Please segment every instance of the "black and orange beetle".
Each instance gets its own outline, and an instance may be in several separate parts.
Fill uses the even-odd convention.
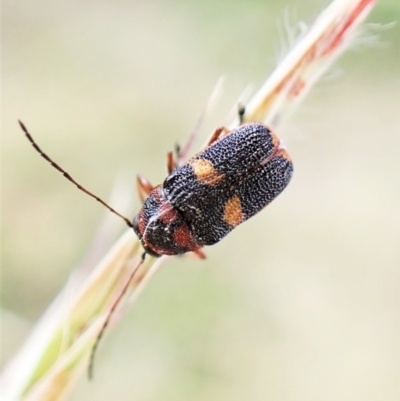
[[[147,253],[154,256],[182,254],[191,251],[198,252],[203,246],[216,244],[238,225],[253,216],[261,210],[283,191],[291,179],[293,168],[290,158],[277,137],[271,130],[261,123],[246,123],[231,131],[224,128],[217,129],[206,148],[198,153],[183,165],[172,168],[169,162],[169,174],[161,185],[152,188],[147,185],[148,195],[140,212],[133,220],[133,228]]]
[[[45,154],[35,142],[22,122],[18,122],[34,148],[50,163],[81,190],[98,201],[125,221],[135,231],[141,242],[146,253],[156,257],[163,255],[176,255],[194,251],[200,257],[204,257],[201,248],[218,242],[237,226],[260,211],[282,192],[291,179],[293,168],[290,157],[278,138],[266,125],[256,122],[243,124],[231,131],[223,127],[217,129],[209,141],[208,146],[182,165],[173,158],[171,151],[168,155],[168,175],[162,184],[154,187],[142,177],[138,175],[138,189],[144,203],[140,211],[134,218],[132,222],[112,208],[98,197],[80,185],[63,169]]]
[[[184,164],[179,165],[179,160],[174,160],[172,152],[168,152],[168,175],[162,184],[154,187],[142,177],[138,175],[138,189],[144,203],[140,211],[132,221],[119,213],[98,197],[83,187],[40,149],[22,122],[19,122],[28,139],[37,151],[69,180],[81,190],[98,201],[125,221],[129,227],[133,228],[144,248],[142,259],[131,273],[129,278],[118,297],[111,307],[91,351],[88,373],[92,378],[95,351],[114,311],[129,287],[130,282],[145,259],[146,254],[158,257],[162,255],[176,255],[194,251],[201,259],[205,257],[201,248],[218,242],[237,226],[259,212],[284,190],[291,178],[293,170],[291,159],[275,134],[263,124],[254,122],[244,124],[231,131],[225,128],[217,128],[206,148],[198,153]]]

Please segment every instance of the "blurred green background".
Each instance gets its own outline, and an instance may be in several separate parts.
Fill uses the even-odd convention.
[[[72,400],[307,400],[398,400],[400,396],[400,250],[399,114],[400,110],[400,25],[379,30],[379,42],[369,45],[356,44],[333,68],[278,131],[294,159],[295,174],[287,190],[261,214],[242,225],[216,246],[207,249],[208,260],[201,262],[175,257],[158,273],[126,317],[111,332],[99,351],[94,384],[81,380]],[[71,271],[82,262],[107,211],[60,176],[32,150],[15,121],[20,117],[46,152],[91,190],[107,199],[121,171],[132,198],[126,213],[132,217],[141,206],[134,191],[135,173],[142,172],[155,184],[165,177],[165,155],[175,142],[185,142],[219,76],[227,77],[221,99],[204,123],[196,149],[216,126],[229,123],[236,100],[249,83],[255,91],[273,69],[288,44],[283,21],[287,14],[292,26],[301,19],[310,24],[329,1],[98,1],[40,1],[32,2],[7,2],[3,3],[2,174],[2,365],[18,350],[32,326],[66,282]],[[400,18],[398,0],[381,1],[367,21],[385,25]],[[115,217],[114,223],[121,233],[125,225]],[[108,248],[95,248],[95,260]]]

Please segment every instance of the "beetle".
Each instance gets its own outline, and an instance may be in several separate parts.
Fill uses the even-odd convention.
[[[142,208],[133,220],[133,228],[147,253],[154,256],[183,254],[192,251],[200,253],[201,247],[217,243],[238,225],[256,214],[280,194],[290,181],[293,171],[292,161],[276,135],[265,124],[253,122],[244,124],[231,131],[223,127],[217,129],[205,149],[201,151],[180,167],[176,162],[169,163],[168,175],[162,184],[155,187],[146,186],[148,196]]]
[[[283,191],[290,181],[293,171],[293,164],[286,150],[274,132],[262,123],[252,122],[241,125],[231,131],[224,127],[217,128],[206,147],[182,165],[179,150],[175,159],[171,151],[167,156],[167,176],[162,184],[154,187],[143,177],[139,175],[137,181],[139,194],[143,202],[142,208],[132,221],[115,210],[100,198],[79,184],[62,168],[43,152],[34,140],[23,123],[19,121],[20,126],[36,151],[81,190],[124,220],[129,227],[133,228],[144,249],[141,260],[133,270],[117,298],[112,305],[92,347],[88,369],[90,379],[93,375],[94,357],[100,341],[115,310],[128,289],[131,281],[148,254],[157,257],[164,255],[176,255],[193,252],[200,258],[205,258],[202,247],[217,243],[237,226],[259,212]],[[238,114],[241,121],[244,113],[244,109]]]
[[[293,171],[293,164],[286,150],[274,132],[262,123],[254,122],[243,124],[230,131],[224,127],[217,128],[205,148],[183,164],[179,165],[179,151],[176,160],[169,151],[167,167],[168,174],[163,183],[154,188],[143,176],[138,176],[138,189],[144,204],[132,221],[119,213],[98,197],[82,186],[40,149],[23,123],[19,121],[20,126],[35,149],[54,167],[81,190],[98,201],[121,218],[134,230],[142,244],[146,254],[158,257],[162,255],[178,255],[193,251],[201,258],[205,257],[201,248],[218,242],[237,226],[259,212],[284,190],[291,178]]]

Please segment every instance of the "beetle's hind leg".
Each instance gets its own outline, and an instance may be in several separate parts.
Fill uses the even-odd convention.
[[[150,182],[143,176],[139,174],[137,176],[137,188],[139,196],[140,199],[143,204],[150,193],[151,193],[154,188]]]

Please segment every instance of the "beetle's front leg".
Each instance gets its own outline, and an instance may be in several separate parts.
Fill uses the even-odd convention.
[[[200,248],[195,251],[193,251],[193,255],[194,253],[198,259],[202,259],[200,260],[206,259],[206,255],[203,251],[202,248]]]
[[[143,204],[150,193],[151,193],[154,188],[148,180],[143,176],[139,174],[137,176],[137,188],[139,196],[140,199]]]
[[[186,253],[180,256],[182,256],[187,257],[191,259],[203,260],[206,259],[206,255],[203,250],[203,248],[199,248],[194,251],[191,251]]]
[[[181,154],[181,150],[179,144],[175,145],[174,153],[171,151],[167,153],[167,173],[170,174],[174,170],[180,165],[181,157],[180,152]]]
[[[178,160],[174,158],[173,152],[171,151],[167,153],[167,173],[168,175],[172,173],[178,166]]]

